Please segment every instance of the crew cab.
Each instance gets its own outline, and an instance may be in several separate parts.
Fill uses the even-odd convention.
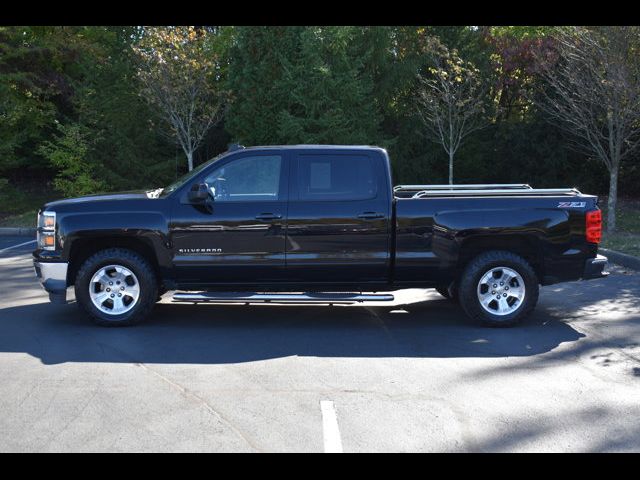
[[[606,276],[606,258],[597,254],[601,233],[601,214],[596,196],[582,194],[577,189],[535,189],[526,184],[468,185],[392,185],[390,163],[385,149],[367,146],[298,145],[242,148],[238,146],[201,165],[167,187],[154,190],[87,196],[48,203],[39,211],[37,249],[33,252],[35,272],[53,302],[67,303],[67,287],[74,286],[76,302],[100,325],[131,325],[147,317],[162,294],[172,290],[177,302],[309,302],[325,304],[393,300],[393,290],[405,288],[434,288],[444,296],[458,302],[468,316],[488,326],[511,326],[526,317],[536,306],[540,285]]]

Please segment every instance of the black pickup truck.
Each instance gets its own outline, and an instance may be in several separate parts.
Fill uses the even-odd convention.
[[[577,189],[534,189],[525,184],[491,185],[404,185],[393,187],[387,151],[374,146],[302,146],[236,147],[195,169],[167,187],[156,190],[80,197],[48,203],[39,211],[37,247],[33,254],[36,274],[53,301],[66,302],[66,288],[74,284],[76,302],[100,325],[130,325],[146,318],[161,295],[172,289],[177,302],[300,302],[328,304],[394,300],[391,291],[408,287],[433,288],[462,307],[470,317],[490,326],[508,326],[522,320],[537,304],[539,285],[605,276],[606,258],[597,254],[601,233],[601,214],[595,196],[581,194]]]

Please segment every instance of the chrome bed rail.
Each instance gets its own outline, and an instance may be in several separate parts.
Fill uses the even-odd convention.
[[[528,184],[455,184],[451,185],[445,184],[439,184],[435,185],[399,185],[393,188],[395,198],[414,198],[460,196],[528,196],[579,195],[580,191],[575,188],[552,188],[534,189]]]

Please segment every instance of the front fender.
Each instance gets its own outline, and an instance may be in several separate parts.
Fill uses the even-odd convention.
[[[58,223],[58,237],[60,244],[60,260],[69,262],[71,250],[75,240],[93,238],[98,239],[109,237],[127,237],[139,239],[151,245],[158,256],[158,261],[162,264],[162,252],[167,251],[168,239],[168,222],[164,215],[158,212],[136,211],[137,212],[91,213],[69,213],[59,216]]]

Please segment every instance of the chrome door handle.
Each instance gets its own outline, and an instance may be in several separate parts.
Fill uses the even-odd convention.
[[[360,214],[359,213],[358,218],[369,220],[376,219],[380,219],[385,217],[385,215],[381,213],[375,212],[364,212]]]
[[[259,220],[272,220],[281,219],[282,215],[280,214],[266,213],[260,213],[262,214],[258,214],[255,218]]]

